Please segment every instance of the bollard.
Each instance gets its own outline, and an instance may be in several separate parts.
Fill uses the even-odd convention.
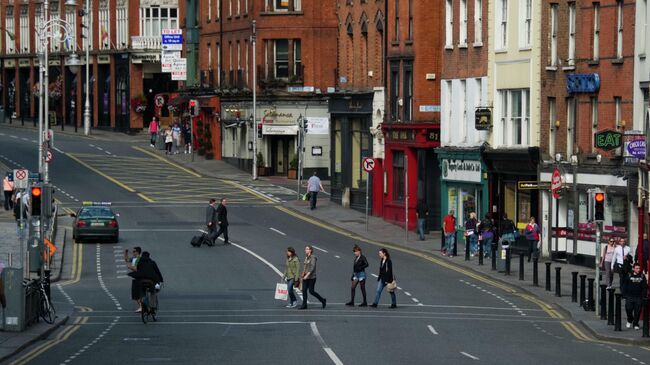
[[[615,318],[614,331],[622,331],[622,323],[621,302],[621,294],[616,292],[615,297]]]
[[[452,238],[454,242],[453,250],[451,254],[455,257],[456,255],[457,257],[457,235],[458,234],[454,233]]]
[[[479,242],[479,260],[478,264],[481,265],[483,265],[484,255],[483,245],[482,242]]]
[[[650,318],[647,317],[650,316],[650,307],[648,302],[648,298],[644,298],[646,299],[643,299],[643,335],[640,337],[650,337]]]
[[[589,311],[595,311],[594,294],[594,278],[589,278],[588,281],[588,296],[587,300],[588,302],[588,306],[587,306]]]
[[[555,269],[556,273],[555,288],[555,296],[557,297],[561,297],[561,267],[556,267]]]
[[[608,295],[608,309],[607,324],[610,325],[614,325],[614,296],[615,288],[609,288],[607,289]]]
[[[520,253],[519,258],[519,280],[524,280],[524,255]]]
[[[508,275],[508,277],[511,273],[511,264],[510,249],[509,247],[505,249],[505,256],[506,254],[505,263],[505,275]]]
[[[600,304],[599,302],[600,308],[600,318],[601,320],[605,320],[607,319],[606,300],[606,291],[607,285],[605,284],[601,284],[600,287],[600,299],[599,297]]]
[[[497,245],[493,243],[491,245],[491,270],[496,270],[496,259]]]
[[[551,273],[550,269],[551,265],[550,261],[545,263],[546,267],[545,276],[546,280],[545,289],[547,291],[551,291]]]
[[[580,276],[580,293],[579,304],[580,306],[584,306],[586,311],[587,309],[585,305],[586,295],[586,276],[588,275],[583,274],[581,275]]]
[[[576,271],[572,272],[572,286],[571,299],[574,303],[578,301],[577,288],[577,281],[578,273],[579,272]]]
[[[469,261],[470,259],[470,243],[469,236],[465,236],[465,261]]]
[[[538,258],[536,257],[534,258],[533,259],[533,285],[535,286],[539,286],[538,279]]]

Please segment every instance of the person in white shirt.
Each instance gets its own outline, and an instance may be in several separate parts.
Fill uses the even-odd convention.
[[[623,291],[623,285],[625,278],[628,273],[626,269],[628,265],[631,266],[631,262],[627,265],[625,265],[625,261],[630,253],[630,248],[626,245],[624,240],[619,240],[614,252],[611,263],[611,267],[614,272],[618,273],[619,277],[619,286],[622,293]]]

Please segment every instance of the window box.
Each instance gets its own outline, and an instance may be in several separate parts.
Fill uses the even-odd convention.
[[[624,59],[622,58],[614,58],[616,59],[612,59],[611,62],[613,64],[622,64],[624,63]]]

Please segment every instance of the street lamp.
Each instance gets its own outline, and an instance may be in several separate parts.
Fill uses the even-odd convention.
[[[252,49],[253,75],[253,83],[252,88],[253,96],[252,104],[253,102],[253,156],[252,179],[257,180],[257,124],[256,117],[257,119],[256,90],[257,86],[256,57],[256,22],[254,19],[252,22],[252,33],[251,37]]]
[[[86,76],[85,99],[84,112],[83,116],[84,120],[84,134],[89,136],[90,132],[91,119],[90,102],[90,76],[89,70],[90,64],[89,60],[90,60],[89,56],[91,37],[91,25],[90,23],[91,19],[90,14],[91,4],[91,0],[86,0],[86,7],[85,11],[80,11],[81,15],[86,17],[87,20],[85,25],[81,26],[86,29],[86,36],[85,34],[86,42],[85,53],[86,63],[85,76]],[[69,1],[76,1],[74,0],[66,0]]]

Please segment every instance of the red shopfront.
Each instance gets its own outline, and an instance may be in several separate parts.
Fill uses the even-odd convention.
[[[440,130],[438,124],[426,123],[414,123],[402,124],[392,123],[381,126],[385,141],[385,159],[378,164],[373,186],[373,215],[383,216],[384,220],[405,227],[408,210],[408,229],[416,229],[416,216],[415,211],[418,200],[423,200],[429,207],[429,221],[427,225],[432,230],[440,229],[441,217],[440,213],[439,190],[440,167],[434,151],[440,144]]]

